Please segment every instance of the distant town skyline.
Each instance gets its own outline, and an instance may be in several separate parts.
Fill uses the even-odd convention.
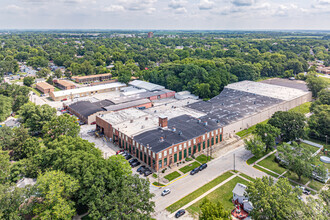
[[[0,0],[0,29],[148,29],[197,30],[308,30],[330,30],[330,0],[216,0],[97,0]]]

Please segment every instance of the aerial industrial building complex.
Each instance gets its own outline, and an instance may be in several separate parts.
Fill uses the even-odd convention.
[[[102,112],[96,116],[96,128],[112,142],[127,150],[154,170],[158,170],[180,161],[193,154],[207,150],[220,142],[225,138],[233,135],[237,132],[270,118],[277,111],[286,111],[312,99],[311,93],[307,89],[306,85],[298,81],[291,81],[279,79],[273,79],[268,81],[258,82],[244,81],[227,85],[219,95],[208,101],[201,101],[186,93],[181,93],[177,96],[173,91],[167,90],[161,86],[140,81],[129,83],[132,87],[144,91],[133,95],[120,97],[110,100],[114,105],[100,107],[107,112]],[[138,107],[140,102],[148,105],[145,107]],[[99,104],[95,103],[95,110]],[[130,104],[139,101],[136,105]]]

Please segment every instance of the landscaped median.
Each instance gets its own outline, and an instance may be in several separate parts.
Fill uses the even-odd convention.
[[[207,156],[203,154],[201,155],[197,157],[196,156],[196,161],[197,161],[202,164],[206,163],[212,159],[210,156]]]
[[[286,171],[286,169],[279,165],[280,164],[275,161],[275,155],[274,153],[272,154],[266,158],[259,162],[257,164],[263,167],[275,172],[276,173],[281,174]]]
[[[175,179],[181,176],[181,174],[179,172],[175,171],[169,174],[164,177],[166,179],[170,182]]]
[[[201,164],[195,161],[194,162],[179,169],[181,172],[185,173],[189,172],[194,169],[200,166]]]
[[[197,198],[203,194],[219,184],[233,175],[232,173],[228,172],[225,173],[219,176],[210,182],[206,184],[201,187],[183,198],[176,202],[166,208],[166,210],[172,213],[179,209],[193,200]]]

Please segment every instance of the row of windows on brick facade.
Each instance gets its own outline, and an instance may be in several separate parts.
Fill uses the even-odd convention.
[[[135,153],[135,148],[141,152],[143,152],[151,157],[151,150],[140,144],[122,133],[119,132],[119,146],[126,149],[127,151],[128,149],[130,153]],[[191,146],[193,141],[194,147],[194,154],[196,149],[197,138],[193,139],[186,142],[165,150],[159,153],[158,154],[158,159],[160,159],[164,156],[165,158],[167,155],[167,150],[171,156],[172,152],[172,148],[175,154],[178,150],[182,152],[182,148],[186,149],[188,145],[189,153],[190,156],[191,154]],[[211,142],[211,146],[214,145],[214,137],[216,137],[216,141],[215,139],[216,144],[218,143],[220,138],[220,143],[222,140],[222,128],[221,128],[214,131],[202,135],[203,143],[203,149],[205,149],[206,139],[209,148],[210,144],[210,140]],[[114,128],[113,130],[113,138],[115,138],[115,134],[116,130]],[[156,156],[155,152],[152,152],[152,155],[155,160]],[[198,153],[200,151],[201,143],[198,144],[199,149]],[[132,142],[133,144],[133,148],[131,148],[131,144],[127,142]],[[184,157],[185,158],[186,156],[186,152]]]

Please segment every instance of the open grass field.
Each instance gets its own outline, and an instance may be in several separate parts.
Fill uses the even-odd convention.
[[[41,92],[35,88],[31,88],[31,89],[36,95],[40,96],[41,94]]]
[[[181,172],[185,173],[189,172],[194,169],[200,166],[201,164],[195,161],[196,162],[194,162],[179,169]]]
[[[321,182],[314,180],[313,180],[308,184],[308,188],[309,187],[317,191],[320,191],[324,185],[324,184],[321,183]]]
[[[170,181],[171,181],[181,176],[181,174],[179,172],[175,171],[165,176],[164,178]]]
[[[240,173],[239,175],[253,182],[255,181],[255,179],[243,173]]]
[[[210,182],[206,184],[201,187],[183,198],[176,202],[166,208],[166,210],[172,213],[174,212],[183,206],[187,204],[191,201],[197,198],[206,192],[222,182],[234,174],[228,172],[225,173],[219,176]]]
[[[309,181],[309,179],[305,177],[302,176],[300,182],[298,176],[296,176],[298,175],[292,172],[288,172],[285,174],[283,175],[288,178],[304,185]]]
[[[319,148],[305,143],[300,143],[301,146],[306,149],[314,153],[318,150],[319,150]]]
[[[279,175],[273,173],[268,171],[269,170],[266,170],[261,167],[257,165],[254,165],[253,167],[263,172],[267,173],[267,174],[276,178],[278,178]]]
[[[249,165],[255,162],[264,156],[268,153],[270,152],[264,152],[263,154],[258,157],[256,156],[254,156],[247,160],[247,164]]]
[[[258,165],[262,166],[279,174],[281,174],[286,171],[286,169],[282,167],[276,162],[275,161],[275,153],[274,153],[258,163]]]
[[[310,112],[310,109],[309,109],[311,105],[311,102],[307,102],[303,104],[294,108],[289,110],[289,112],[293,112],[305,114]]]
[[[227,211],[231,211],[234,207],[232,200],[233,195],[232,191],[238,182],[239,183],[246,185],[249,183],[247,181],[239,177],[236,177],[231,180],[220,187],[211,193],[206,196],[206,198],[213,202],[220,201],[224,206],[224,207]],[[200,209],[199,207],[202,201],[203,200],[199,200],[198,202],[187,208],[187,211],[192,214],[196,214],[199,213]]]

